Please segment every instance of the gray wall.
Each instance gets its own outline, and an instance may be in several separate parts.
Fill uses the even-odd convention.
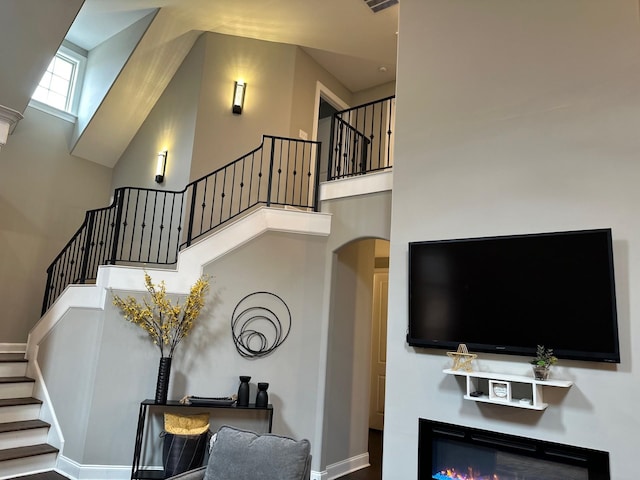
[[[308,133],[311,140],[314,117],[318,115],[314,110],[317,85],[318,81],[339,98],[348,103],[352,101],[353,94],[340,83],[301,48],[296,48],[294,79],[292,94],[293,98],[289,136],[298,138],[300,129]],[[328,149],[328,145],[323,144],[323,149]]]
[[[318,80],[345,99],[350,100],[351,93],[304,52],[295,46],[211,33],[206,33],[201,36],[152,111],[114,168],[114,187],[131,185],[158,188],[153,182],[155,154],[162,149],[168,149],[167,180],[161,189],[180,190],[191,180],[199,178],[232,161],[259,146],[263,135],[273,135],[297,138],[300,128],[311,135],[313,125],[316,87]],[[248,83],[244,111],[240,116],[231,113],[231,103],[234,81],[238,79],[243,79]]]
[[[0,341],[4,343],[26,343],[28,332],[39,318],[46,281],[46,269],[83,222],[86,209],[103,207],[108,204],[111,169],[69,155],[67,144],[73,125],[63,120],[32,108],[27,108],[10,141],[0,152],[0,276],[2,283],[0,302],[8,313],[0,324]]]
[[[67,312],[41,345],[38,354],[38,362],[50,396],[55,406],[55,413],[59,423],[64,426],[63,435],[65,440],[64,449],[66,457],[82,460],[88,431],[90,427],[90,414],[93,402],[96,371],[100,350],[98,346],[102,334],[104,318],[103,312],[93,310],[75,309]],[[113,417],[111,421],[118,421]]]
[[[136,46],[155,16],[157,11],[146,16],[92,49],[87,56],[86,72],[78,108],[78,118],[74,126],[73,134],[70,142],[73,147],[98,108]]]
[[[326,261],[326,237],[311,237],[293,234],[267,233],[205,267],[204,272],[212,276],[212,287],[206,308],[193,331],[178,348],[173,360],[169,399],[181,399],[184,395],[219,396],[237,392],[239,375],[251,375],[251,402],[255,399],[257,381],[269,382],[269,400],[274,406],[273,432],[300,438],[314,438],[316,431],[315,413],[319,399],[321,318],[323,293],[318,284],[322,285]],[[38,361],[50,362],[43,373],[69,449],[64,451],[65,456],[83,465],[125,466],[131,463],[139,402],[154,395],[159,353],[140,328],[128,323],[114,308],[108,298],[104,314],[89,315],[85,324],[80,321],[85,314],[76,312],[65,316],[41,347]],[[292,317],[291,331],[284,343],[269,356],[259,359],[244,359],[236,352],[230,333],[230,319],[235,306],[245,295],[257,291],[267,291],[279,295],[289,307]],[[259,430],[266,429],[265,419],[255,418],[250,422],[217,410],[211,423],[214,430],[223,422]],[[95,380],[87,395],[75,397],[83,400],[80,406],[69,398],[70,385],[77,377],[82,390],[94,374]],[[161,418],[156,418],[149,439],[149,447],[160,445]],[[319,445],[314,445],[317,464],[319,460]],[[116,292],[124,296],[130,292]]]
[[[189,180],[194,141],[194,133],[201,88],[206,36],[202,35],[198,39],[149,115],[114,167],[113,188],[131,186],[167,190],[183,190]],[[155,183],[155,176],[157,153],[164,150],[168,151],[165,179],[162,184]]]
[[[4,0],[0,5],[0,45],[2,45],[2,75],[0,75],[0,104],[23,114],[34,91],[61,43],[70,25],[83,4],[85,0],[51,0],[45,9],[39,0]]]
[[[195,179],[227,164],[260,145],[262,134],[287,136],[289,131],[295,56],[296,46],[210,33],[206,33],[206,52],[197,118],[191,175],[191,179]],[[247,85],[243,113],[235,116],[231,111],[234,82],[240,79],[244,80]]]
[[[390,82],[385,84],[381,85],[365,90],[354,93],[353,98],[353,106],[359,105],[384,98],[395,95],[396,83],[394,82]]]
[[[416,478],[417,426],[420,417],[608,451],[611,455],[611,479],[629,480],[637,476],[636,434],[640,426],[636,411],[640,380],[635,350],[640,344],[637,315],[640,308],[640,260],[636,252],[640,245],[640,231],[637,218],[640,138],[635,128],[640,122],[640,30],[636,0],[615,0],[604,3],[596,0],[538,1],[489,0],[481,3],[471,0],[403,0],[400,11],[397,114],[391,242],[386,417],[383,470],[385,478]],[[460,383],[441,372],[451,364],[443,351],[417,351],[406,346],[407,304],[407,245],[408,241],[592,228],[611,227],[613,231],[622,363],[614,367],[593,363],[562,361],[553,370],[557,377],[573,380],[575,385],[562,395],[546,391],[552,402],[547,410],[541,413],[464,401]],[[528,358],[480,355],[481,368],[499,372],[529,374]]]

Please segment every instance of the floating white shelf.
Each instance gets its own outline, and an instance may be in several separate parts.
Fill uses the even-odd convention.
[[[543,386],[551,387],[568,388],[574,385],[572,381],[552,379],[546,380],[537,380],[532,377],[517,375],[475,371],[469,372],[462,370],[445,369],[443,373],[450,375],[462,376],[466,377],[466,393],[463,399],[475,401],[535,410],[544,410],[549,405],[543,402]],[[519,398],[512,398],[515,385],[526,389],[526,396]],[[488,380],[484,386],[489,390],[478,396],[471,395],[481,390],[479,379]]]

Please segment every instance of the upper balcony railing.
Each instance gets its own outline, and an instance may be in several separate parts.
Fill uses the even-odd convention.
[[[327,180],[331,180],[378,171],[390,169],[393,164],[393,132],[395,120],[395,95],[380,100],[335,113],[332,120],[331,139]]]
[[[48,268],[46,286],[42,309],[43,315],[69,284],[95,281],[99,265],[132,264],[168,265],[177,263],[179,251],[226,222],[258,206],[293,206],[318,211],[320,142],[263,135],[261,145],[240,158],[189,184],[180,192],[131,187],[117,188],[111,206],[87,212],[83,224]],[[394,96],[336,113],[333,117],[328,170],[329,180],[390,169],[392,165],[395,100]]]
[[[181,191],[165,191],[131,187],[116,188],[112,204],[104,208],[88,211],[81,226],[47,270],[47,281],[42,309],[43,315],[68,285],[74,283],[85,283],[96,279],[99,266],[120,263],[136,263],[164,265],[177,263],[178,251],[217,227],[245,212],[259,206],[287,205],[318,210],[318,173],[321,143],[264,135],[261,145],[233,162],[189,184]]]

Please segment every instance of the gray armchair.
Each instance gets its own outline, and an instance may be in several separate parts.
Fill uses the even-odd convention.
[[[309,480],[311,464],[310,443],[305,439],[298,441],[287,437],[271,434],[259,434],[223,425],[217,432],[211,447],[208,465],[174,476],[169,480]]]

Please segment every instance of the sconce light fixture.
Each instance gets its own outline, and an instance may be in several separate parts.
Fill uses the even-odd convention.
[[[167,153],[169,153],[165,150],[158,153],[157,158],[156,173],[155,178],[155,182],[159,183],[163,183],[165,174],[166,167]]]
[[[242,81],[236,81],[234,87],[234,92],[232,108],[232,112],[235,114],[241,114],[243,109],[244,100],[246,88],[247,84]]]

